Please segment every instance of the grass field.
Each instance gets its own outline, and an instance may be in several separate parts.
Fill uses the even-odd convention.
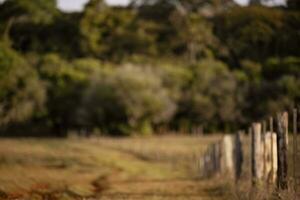
[[[45,199],[49,200],[94,199],[146,199],[156,200],[187,199],[208,200],[224,198],[222,185],[215,182],[198,179],[197,159],[209,144],[219,139],[220,136],[199,137],[193,136],[164,136],[162,137],[136,138],[113,139],[109,138],[77,139],[67,139],[63,140],[55,139],[0,139],[0,199]]]

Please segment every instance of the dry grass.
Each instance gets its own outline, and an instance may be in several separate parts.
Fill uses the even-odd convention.
[[[278,194],[265,185],[261,185],[255,190],[250,187],[249,138],[243,138],[243,146],[245,154],[242,178],[240,182],[236,185],[220,175],[210,180],[198,180],[199,169],[196,162],[206,149],[208,145],[220,139],[220,135],[214,136],[170,136],[139,138],[124,138],[120,139],[112,138],[70,139],[65,140],[45,139],[40,140],[34,139],[0,139],[0,200],[4,199],[45,200],[101,199],[106,200],[126,199],[167,200],[214,200],[226,199],[235,200],[259,200],[292,199],[292,191]]]
[[[151,162],[158,162],[170,165],[175,170],[185,170],[185,173],[189,173],[189,177],[197,177],[199,173],[198,172],[198,158],[203,154],[207,147],[207,145],[221,139],[221,135],[214,135],[212,136],[188,136],[190,137],[182,136],[172,137],[168,136],[156,137],[151,137],[147,138],[147,142],[145,142],[145,138],[130,138],[132,139],[125,138],[120,141],[120,139],[114,139],[110,138],[104,139],[98,141],[101,145],[106,147],[112,149],[128,153],[140,159]]]
[[[5,139],[0,139],[0,199],[47,199],[51,200],[64,199],[83,199],[83,197],[93,199],[161,199],[165,200],[172,199],[221,199],[222,188],[213,181],[201,181],[197,179],[195,160],[203,151],[209,143],[217,140],[220,136],[209,137],[165,136],[163,137],[135,138],[117,139],[106,138],[57,140],[45,139],[41,140],[33,139],[21,139],[17,140]]]

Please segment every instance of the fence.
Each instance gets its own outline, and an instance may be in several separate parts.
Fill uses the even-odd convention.
[[[266,121],[252,123],[248,130],[248,137],[243,130],[233,135],[225,135],[222,140],[209,146],[207,150],[200,159],[200,168],[202,177],[208,178],[217,175],[228,176],[235,184],[241,180],[241,175],[246,173],[250,178],[252,187],[259,188],[256,186],[266,186],[278,192],[287,192],[293,195],[294,199],[300,200],[300,151],[298,143],[299,138],[297,129],[299,122],[297,116],[299,111],[295,108],[290,116],[292,124],[292,144],[289,140],[289,119],[288,112],[278,113],[275,118],[271,117]],[[250,169],[247,169],[248,164],[244,163],[249,162]],[[250,160],[246,160],[247,156]]]

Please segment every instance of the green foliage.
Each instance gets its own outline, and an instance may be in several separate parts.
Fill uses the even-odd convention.
[[[237,110],[235,106],[236,104],[235,100],[236,84],[235,78],[224,63],[212,59],[202,60],[199,64],[197,64],[193,70],[194,72],[194,76],[192,84],[190,89],[183,97],[182,107],[180,107],[182,110],[180,114],[189,118],[192,123],[197,124],[207,125],[209,128],[209,125],[215,126],[217,124],[224,126],[228,122],[230,122],[236,118],[237,114],[236,112]]]
[[[298,57],[286,57],[281,59],[277,58],[271,58],[267,59],[264,65],[263,70],[263,74],[265,78],[272,80],[277,79],[284,75],[292,75],[296,77],[299,77],[300,75],[300,58]]]
[[[300,7],[300,2],[297,0],[287,0],[287,4],[289,9],[294,9],[299,11]]]
[[[1,22],[5,24],[2,30],[2,35],[5,42],[10,43],[10,34],[11,30],[18,24],[30,23],[35,24],[45,24],[50,23],[53,19],[58,13],[56,6],[56,1],[54,0],[7,0],[2,4],[0,6],[0,16]]]
[[[290,55],[299,55],[299,51],[295,47],[295,42],[299,40],[299,35],[297,36],[296,26],[292,25],[292,23],[296,23],[299,17],[299,13],[295,13],[285,12],[279,9],[274,9],[258,6],[252,6],[243,8],[237,7],[233,8],[221,15],[216,20],[215,28],[217,34],[229,49],[232,59],[250,59],[256,61],[263,61],[267,57],[278,55],[284,56],[288,53]]]
[[[1,9],[1,18],[3,18],[8,19],[13,17],[15,18],[19,18],[19,20],[23,20],[21,18],[32,21],[32,22],[39,23],[43,22],[44,23],[50,22],[53,18],[54,15],[58,13],[58,12],[56,8],[56,0],[6,0],[1,6],[0,11]]]
[[[128,65],[114,70],[111,69],[102,71],[92,82],[90,87],[86,92],[83,99],[83,109],[79,112],[80,115],[88,125],[100,126],[102,130],[107,131],[113,134],[128,134],[134,131],[140,133],[147,132],[152,132],[152,126],[160,123],[167,122],[172,116],[176,107],[174,103],[168,95],[167,89],[163,88],[160,80],[151,69],[145,69],[143,70],[137,67]]]
[[[171,64],[167,64],[161,63],[161,65],[157,67],[159,70],[155,69],[157,70],[159,74],[158,74],[161,78],[162,83],[164,87],[168,89],[169,96],[176,102],[178,103],[184,94],[184,90],[188,90],[189,88],[190,83],[193,79],[193,75],[192,71],[188,68],[181,65]]]
[[[90,0],[82,12],[64,13],[57,9],[55,0],[7,0],[0,4],[0,33],[2,37],[0,47],[0,128],[27,124],[34,129],[38,126],[48,129],[52,129],[55,134],[65,135],[68,130],[90,133],[95,130],[109,134],[123,135],[138,134],[148,134],[162,128],[178,129],[184,127],[188,130],[200,126],[209,131],[222,130],[233,130],[249,123],[293,106],[299,102],[300,52],[299,11],[295,2],[290,0],[287,8],[280,7],[272,8],[260,6],[237,7],[228,1],[222,6],[218,2],[189,0],[180,1],[170,0],[136,1],[127,7],[111,7],[102,0]]]
[[[245,72],[249,80],[250,80],[257,83],[257,82],[261,81],[262,75],[262,66],[258,63],[248,60],[242,60],[241,63],[242,70]]]
[[[47,124],[58,132],[57,134],[64,134],[66,130],[70,129],[77,124],[76,123],[74,116],[81,99],[82,93],[83,88],[86,86],[88,77],[84,71],[74,67],[69,63],[62,59],[58,55],[52,54],[48,54],[41,58],[38,64],[38,67],[41,78],[46,82],[47,86],[47,93],[48,97],[47,102],[47,117],[46,115]]]
[[[73,58],[79,56],[83,53],[80,48],[79,32],[77,24],[79,16],[75,14],[71,14],[69,15],[60,15],[54,18],[51,23],[43,24],[33,24],[32,22],[24,23],[20,23],[11,30],[10,36],[13,43],[13,47],[18,50],[24,52],[35,52],[39,54],[46,54],[50,52],[55,53],[59,53],[62,57]]]
[[[119,9],[107,8],[101,9],[101,12],[95,12],[95,8],[88,6],[80,22],[80,32],[83,37],[82,46],[85,54],[92,55],[98,58],[106,59],[110,59],[118,61],[122,60],[126,56],[142,53],[150,53],[154,51],[151,47],[152,38],[146,34],[145,30],[149,25],[144,26],[136,20],[136,16],[134,11],[118,8]],[[142,48],[149,49],[149,51],[146,51]]]
[[[80,48],[80,37],[78,24],[79,18],[79,14],[66,14],[60,13],[56,6],[56,0],[7,0],[2,4],[0,6],[0,33],[3,37],[4,41],[19,51],[26,52],[38,52],[39,54],[43,53],[56,52],[66,57],[75,57],[81,55],[82,52]]]
[[[177,42],[177,46],[182,46],[188,60],[193,63],[200,59],[207,56],[211,56],[210,49],[216,46],[217,40],[213,34],[211,24],[209,23],[202,17],[197,14],[190,14],[185,17],[181,16],[182,19],[178,18],[179,13],[173,13],[173,17],[172,22],[175,28],[175,30],[178,34],[178,39],[173,40]]]
[[[39,112],[43,109],[45,98],[45,93],[43,84],[39,79],[36,72],[31,68],[23,57],[5,45],[0,42],[0,125],[5,125],[11,123],[23,122],[28,119],[32,117],[34,113]]]
[[[299,91],[300,85],[300,81],[297,77],[290,75],[286,75],[279,79],[278,83],[280,87],[281,87],[283,91],[282,93],[286,95],[287,97],[291,99],[291,101],[295,100],[295,102],[299,101],[300,97],[300,89]],[[292,102],[291,104],[293,104]]]
[[[144,23],[155,22],[156,26],[152,26],[152,33],[156,46],[157,51],[160,52],[159,57],[166,56],[179,56],[187,62],[189,63],[193,63],[209,54],[209,51],[217,45],[217,41],[212,32],[212,27],[208,20],[205,20],[202,16],[197,13],[191,12],[185,12],[188,10],[178,1],[171,1],[159,0],[148,3],[148,1],[142,1],[142,4],[138,8],[138,16],[142,19]],[[190,2],[187,1],[183,4],[188,6]]]

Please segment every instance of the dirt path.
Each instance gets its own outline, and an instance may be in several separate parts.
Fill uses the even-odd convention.
[[[183,180],[177,179],[171,180],[160,181],[162,180],[135,181],[119,183],[115,183],[111,185],[111,189],[105,191],[100,195],[101,199],[154,199],[169,200],[173,199],[200,200],[216,199],[216,200],[221,198],[221,194],[213,193],[212,188],[213,186],[208,184],[204,182],[193,180]]]
[[[166,161],[146,159],[130,151],[126,151],[116,148],[111,148],[106,140],[104,146],[102,142],[98,142],[87,140],[42,141],[34,140],[6,140],[0,142],[0,200],[5,199],[44,200],[81,200],[85,199],[122,200],[134,200],[138,199],[149,200],[169,200],[173,199],[188,200],[218,200],[222,199],[222,188],[214,183],[193,178],[186,174],[185,170],[175,166],[173,161],[170,163]]]
[[[143,159],[139,156],[131,152],[118,150],[101,145],[100,146],[96,143],[94,147],[98,151],[101,147],[101,151],[110,156],[110,158],[115,157],[120,157],[124,161],[126,158],[126,163],[124,166],[121,161],[115,169],[116,171],[109,176],[105,176],[105,178],[99,180],[98,186],[104,189],[96,195],[97,199],[125,199],[166,200],[176,199],[185,200],[215,200],[213,199],[220,200],[222,197],[222,188],[218,187],[215,183],[188,177],[184,173],[184,171],[170,172],[174,169],[167,165]],[[128,176],[127,162],[131,162],[131,164],[139,167],[131,169]],[[93,151],[93,147],[89,145],[90,155]],[[153,178],[154,175],[158,178]],[[158,170],[161,174],[157,173]]]

